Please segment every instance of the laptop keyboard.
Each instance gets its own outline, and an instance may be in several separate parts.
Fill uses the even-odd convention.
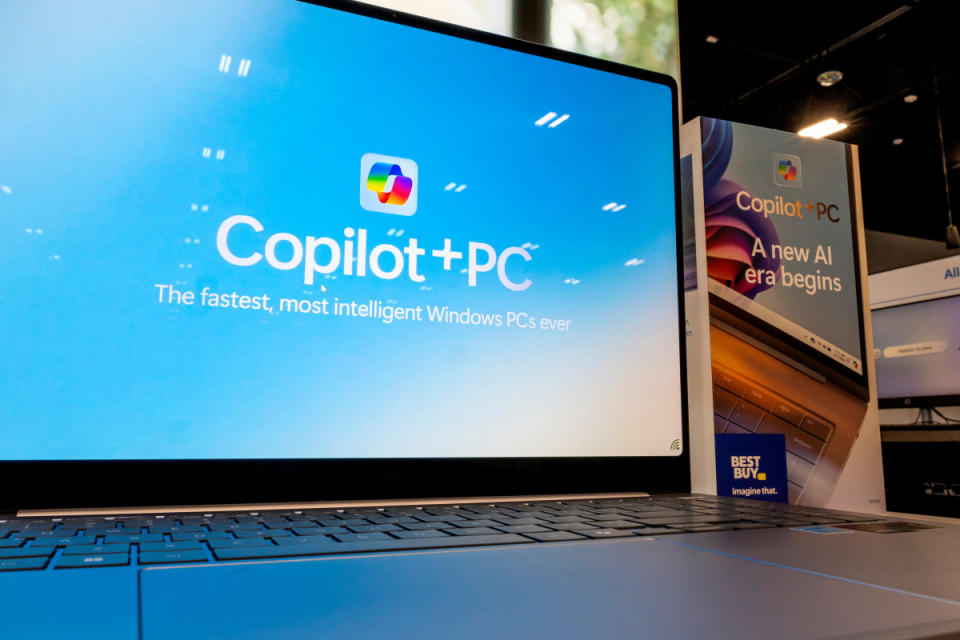
[[[827,420],[773,392],[758,386],[734,374],[715,367],[713,371],[713,388],[715,433],[772,433],[785,435],[788,487],[791,502],[795,502],[826,445],[835,429],[835,425]]]
[[[720,497],[650,497],[641,498],[433,505],[354,509],[323,509],[171,514],[144,516],[33,518],[0,519],[0,571],[64,569],[204,563],[389,551],[578,541],[745,529],[837,524],[866,521],[873,518],[812,508]]]

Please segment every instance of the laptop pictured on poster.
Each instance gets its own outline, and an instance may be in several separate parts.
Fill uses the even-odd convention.
[[[804,138],[795,134],[709,118],[685,126],[699,129],[702,151],[704,214],[712,327],[711,338],[716,433],[767,433],[785,436],[789,503],[817,506],[827,505],[859,434],[868,406],[869,392],[860,266],[857,148],[835,141]]]
[[[19,61],[3,74],[0,224],[0,333],[3,514],[0,524],[0,616],[10,637],[201,638],[663,636],[911,636],[960,628],[960,589],[941,570],[956,565],[956,531],[946,527],[882,534],[900,528],[867,516],[690,495],[678,226],[676,89],[669,77],[351,3],[247,2],[33,4],[3,9],[5,58]]]

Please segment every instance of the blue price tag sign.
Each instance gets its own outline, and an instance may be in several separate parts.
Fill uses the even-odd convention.
[[[717,487],[718,495],[765,500],[784,503],[788,502],[785,449],[785,438],[783,434],[716,434]]]

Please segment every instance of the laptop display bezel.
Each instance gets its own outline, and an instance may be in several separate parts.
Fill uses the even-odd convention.
[[[0,512],[27,509],[58,509],[307,502],[559,494],[592,494],[612,492],[681,493],[690,490],[689,430],[688,425],[680,192],[678,90],[674,80],[666,75],[385,9],[339,0],[298,0],[325,7],[608,72],[666,86],[671,91],[677,264],[677,321],[682,430],[682,447],[679,455],[647,457],[605,457],[398,459],[247,459],[0,461],[0,486],[5,487],[0,504]]]

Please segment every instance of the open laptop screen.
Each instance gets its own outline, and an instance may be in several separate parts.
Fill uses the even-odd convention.
[[[149,459],[679,456],[683,441],[677,262],[673,102],[669,85],[298,2],[123,2],[32,4],[5,8],[5,29],[0,114],[0,270],[0,354],[0,431],[6,460],[138,460]]]

